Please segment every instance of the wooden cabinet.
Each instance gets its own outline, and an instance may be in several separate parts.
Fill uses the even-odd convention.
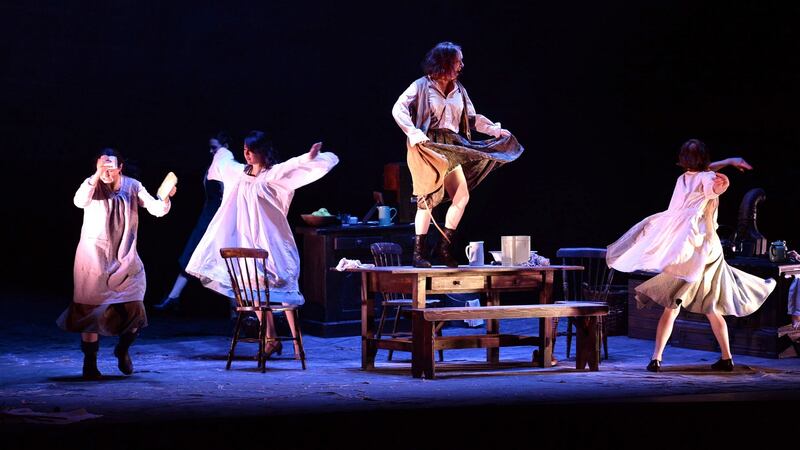
[[[788,339],[778,338],[777,331],[779,327],[790,323],[790,317],[787,313],[788,289],[791,280],[784,275],[800,275],[800,264],[774,264],[765,258],[753,257],[740,257],[727,259],[728,264],[741,270],[763,278],[774,278],[778,285],[757,312],[745,317],[726,317],[732,353],[736,354],[776,358],[789,345]],[[670,342],[673,346],[713,351],[720,351],[708,322],[704,315],[691,313],[682,310],[676,320]],[[663,309],[657,305],[639,310],[635,298],[635,287],[656,274],[636,272],[629,277],[628,302],[628,337],[654,339],[657,325]]]
[[[298,243],[301,253],[301,271],[300,288],[306,300],[301,312],[302,329],[304,333],[325,337],[358,335],[361,331],[361,274],[332,271],[341,258],[357,259],[364,263],[373,263],[373,258],[370,251],[370,244],[378,242],[394,242],[400,244],[404,251],[404,264],[410,264],[413,245],[414,231],[413,224],[396,224],[389,226],[365,225],[338,226],[321,228],[299,227],[295,230],[302,238]]]

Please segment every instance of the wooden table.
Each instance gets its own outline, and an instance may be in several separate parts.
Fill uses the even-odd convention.
[[[500,294],[506,292],[539,290],[538,300],[532,303],[545,304],[553,303],[553,284],[555,271],[584,269],[580,266],[473,266],[418,268],[407,266],[348,269],[349,272],[360,272],[362,277],[361,290],[362,370],[374,369],[377,349],[389,349],[413,352],[414,345],[411,338],[375,338],[376,327],[374,301],[374,293],[388,292],[408,294],[412,300],[412,308],[425,308],[425,297],[430,294],[465,293],[483,293],[487,295],[487,307],[500,305]],[[553,320],[542,318],[539,322],[539,336],[500,335],[498,319],[486,319],[486,334],[469,336],[454,336],[434,337],[445,342],[444,348],[486,348],[487,362],[491,364],[499,364],[499,347],[529,345],[539,345],[537,363],[544,367],[551,367],[554,335]],[[413,365],[416,358],[412,358],[412,373],[419,371]]]

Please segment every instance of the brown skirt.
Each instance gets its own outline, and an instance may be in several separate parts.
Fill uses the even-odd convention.
[[[86,333],[97,333],[104,336],[115,336],[140,330],[148,325],[145,308],[142,301],[129,302],[100,305],[91,305],[72,303],[68,307],[56,321],[57,325],[64,331]]]
[[[468,140],[464,136],[446,129],[431,129],[426,133],[430,140],[420,145],[445,157],[448,163],[447,172],[440,177],[440,182],[434,191],[417,196],[418,209],[428,209],[450,199],[445,199],[444,177],[458,166],[462,167],[467,182],[468,190],[472,190],[492,171],[507,163],[515,160],[521,155],[524,149],[513,135],[479,141]]]

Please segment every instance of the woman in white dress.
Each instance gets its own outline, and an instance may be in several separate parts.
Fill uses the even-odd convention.
[[[775,287],[774,279],[765,280],[731,267],[724,260],[722,247],[716,231],[717,225],[718,198],[729,186],[728,177],[716,171],[730,165],[742,171],[753,169],[743,158],[730,158],[712,163],[704,144],[693,138],[682,145],[678,164],[687,171],[678,178],[668,210],[648,217],[634,226],[618,240],[608,247],[607,262],[610,267],[625,272],[640,270],[662,273],[636,287],[636,299],[641,304],[656,302],[665,308],[658,324],[654,352],[646,370],[660,372],[663,351],[681,307],[691,312],[706,315],[721,351],[721,359],[712,365],[713,370],[733,371],[733,364],[724,315],[745,316],[757,310]]]
[[[278,164],[271,144],[262,131],[251,131],[244,141],[244,156],[246,164],[237,163],[229,149],[221,148],[215,153],[207,178],[223,182],[224,188],[222,202],[189,261],[186,272],[199,278],[203,285],[230,298],[234,298],[227,269],[219,251],[223,247],[242,247],[266,249],[269,255],[266,266],[258,276],[267,278],[270,291],[270,301],[294,305],[304,304],[304,299],[299,290],[299,256],[293,234],[287,219],[287,214],[296,189],[320,179],[338,163],[338,156],[329,152],[320,152],[323,143],[315,143],[307,153]],[[268,355],[281,350],[281,341],[272,341],[266,350]],[[268,336],[275,337],[274,325],[268,315],[267,330]],[[291,328],[295,327],[291,315],[287,315]]]
[[[81,332],[81,348],[84,354],[83,378],[96,379],[102,377],[97,367],[98,335],[121,336],[114,352],[118,360],[118,368],[128,376],[134,371],[128,350],[140,330],[148,324],[143,301],[146,285],[145,271],[137,251],[138,207],[143,205],[151,215],[162,218],[171,208],[170,197],[176,192],[174,187],[165,199],[153,198],[138,180],[122,175],[123,163],[120,154],[112,149],[104,149],[96,161],[96,172],[82,183],[74,195],[74,204],[85,211],[80,240],[76,251],[73,270],[74,280],[73,301],[56,322],[64,331]]]

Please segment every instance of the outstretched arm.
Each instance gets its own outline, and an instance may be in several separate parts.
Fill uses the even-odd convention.
[[[726,158],[726,159],[710,163],[709,166],[709,170],[717,172],[727,166],[732,166],[736,168],[741,172],[743,172],[746,170],[753,170],[752,166],[748,163],[741,157],[737,157],[733,158]]]
[[[321,152],[322,144],[320,141],[311,146],[310,150],[305,154],[290,159],[282,163],[274,165],[270,170],[266,182],[269,185],[275,185],[289,190],[293,190],[317,180],[329,172],[338,162],[338,158],[335,154],[328,152]]]

